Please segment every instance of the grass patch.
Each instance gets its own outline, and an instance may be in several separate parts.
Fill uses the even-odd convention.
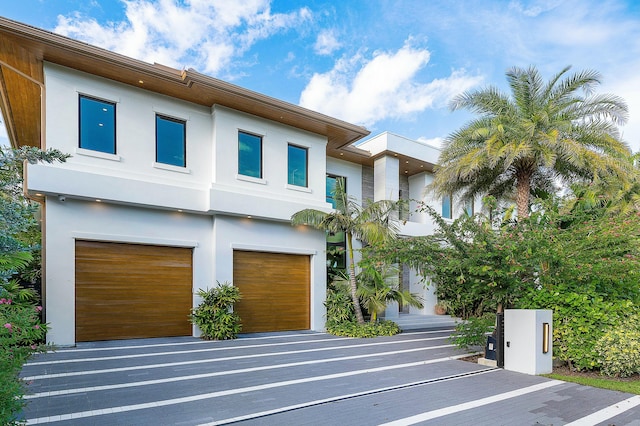
[[[544,375],[544,377],[571,382],[594,387],[618,391],[640,395],[640,381],[636,378],[629,380],[624,380],[608,378],[592,377],[586,377],[571,375],[566,375],[553,373],[553,374]]]

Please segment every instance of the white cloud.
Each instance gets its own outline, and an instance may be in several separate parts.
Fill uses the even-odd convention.
[[[315,44],[314,49],[317,54],[324,55],[329,55],[341,47],[342,45],[338,40],[333,30],[324,30],[319,33]]]
[[[427,49],[413,47],[411,38],[396,52],[375,51],[369,61],[361,54],[338,60],[333,69],[326,73],[313,75],[300,97],[300,105],[349,121],[358,123],[366,126],[387,118],[406,118],[412,114],[421,112],[429,108],[443,107],[451,97],[481,82],[481,77],[468,75],[464,70],[455,70],[447,77],[424,83],[418,81],[418,73],[429,63],[430,53]]]
[[[114,51],[149,62],[157,62],[178,68],[192,67],[211,74],[220,74],[224,69],[227,73],[232,59],[239,57],[257,42],[278,32],[297,27],[311,19],[311,11],[306,7],[287,14],[271,12],[268,0],[228,1],[212,2],[208,0],[187,0],[183,2],[172,0],[121,0],[125,6],[126,20],[119,22],[98,23],[95,19],[76,13],[69,16],[59,16],[55,31],[63,35],[78,39]]]

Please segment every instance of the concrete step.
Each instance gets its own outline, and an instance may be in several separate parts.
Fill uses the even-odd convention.
[[[402,314],[398,317],[386,318],[395,322],[399,325],[402,330],[431,329],[455,326],[459,319],[448,315],[426,315],[406,314]]]

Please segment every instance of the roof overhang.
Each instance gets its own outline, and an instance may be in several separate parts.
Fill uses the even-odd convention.
[[[15,147],[29,145],[45,148],[41,135],[43,127],[41,97],[44,93],[38,83],[44,84],[43,62],[49,62],[115,81],[204,106],[220,105],[327,137],[328,141],[327,154],[332,157],[348,159],[360,163],[368,156],[367,152],[348,146],[370,134],[365,128],[204,75],[193,70],[179,70],[134,59],[44,30],[0,17],[0,104],[11,143]]]

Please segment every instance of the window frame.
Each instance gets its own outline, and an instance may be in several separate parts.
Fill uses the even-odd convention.
[[[237,136],[237,172],[240,177],[260,180],[264,179],[264,169],[263,165],[264,153],[263,145],[264,141],[264,136],[256,133],[239,129]],[[241,164],[240,135],[243,134],[254,137],[259,139],[259,146],[260,150],[259,155],[259,172],[257,176],[241,173]]]
[[[325,180],[325,184],[326,202],[332,205],[332,208],[336,209],[335,200],[333,196],[333,192],[329,193],[327,189],[326,183],[327,179],[334,179],[337,183],[337,179],[342,179],[344,180],[344,184],[345,192],[347,192],[347,178],[348,177],[339,175],[328,173],[327,172]],[[335,184],[334,187],[335,189]]]
[[[85,94],[79,93],[78,98],[78,148],[82,150],[95,152],[110,155],[116,155],[117,151],[117,102]],[[82,99],[85,99],[111,106],[113,110],[112,116],[113,120],[113,133],[112,137],[113,143],[113,151],[105,151],[85,146],[83,146],[83,134],[82,130],[83,126],[82,112],[83,110]]]
[[[165,165],[176,167],[186,168],[187,162],[187,125],[186,120],[159,113],[155,113],[155,163]],[[160,161],[158,157],[158,121],[159,119],[183,125],[182,126],[182,164],[177,164]]]
[[[442,205],[441,214],[442,218],[447,219],[453,219],[453,197],[450,195],[446,195],[442,197]],[[448,215],[445,215],[445,204],[446,206],[445,200],[448,200],[449,207],[448,211]]]
[[[287,148],[287,184],[290,185],[302,188],[308,188],[309,184],[309,174],[308,176],[309,168],[309,148],[304,146],[288,143]],[[293,181],[291,179],[290,166],[291,168],[291,148],[303,151],[304,153],[305,166],[304,175],[304,183],[305,184],[301,185],[295,182],[295,175]]]

